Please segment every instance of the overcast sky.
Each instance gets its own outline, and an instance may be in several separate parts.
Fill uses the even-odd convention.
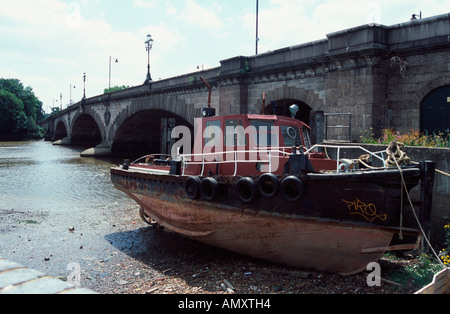
[[[135,86],[144,83],[147,71],[147,54],[144,43],[148,34],[152,35],[154,43],[151,53],[151,69],[153,81],[193,72],[199,67],[205,69],[220,66],[220,61],[240,55],[251,56],[255,54],[256,0],[173,0],[169,1],[151,0],[80,0],[76,1],[52,0],[0,0],[0,78],[19,78],[25,86],[31,86],[37,96],[44,104],[44,111],[54,105],[59,107],[60,92],[62,93],[64,108],[68,103],[72,84],[72,102],[81,100],[83,93],[83,73],[86,73],[86,97],[101,95],[109,83],[109,57],[118,58],[119,63],[112,63],[111,86],[120,85]],[[449,0],[328,0],[324,1],[308,0],[259,0],[259,52],[261,53],[324,38],[329,33],[369,23],[392,25],[409,21],[413,13],[423,12],[424,18],[450,12]]]

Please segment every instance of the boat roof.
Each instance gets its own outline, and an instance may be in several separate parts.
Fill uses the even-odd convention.
[[[212,120],[220,118],[226,119],[224,118],[240,118],[244,120],[261,120],[280,121],[289,121],[299,123],[305,126],[309,129],[311,129],[307,124],[300,120],[285,116],[274,115],[252,114],[236,114],[234,115],[229,115],[213,116],[205,118],[203,119]]]

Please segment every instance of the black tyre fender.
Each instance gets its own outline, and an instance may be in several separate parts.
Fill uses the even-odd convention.
[[[201,179],[200,188],[200,193],[203,199],[207,201],[213,201],[217,195],[218,189],[218,184],[217,180],[211,177],[207,177],[202,180]]]
[[[247,204],[253,202],[257,197],[257,190],[256,185],[253,179],[249,177],[243,177],[238,180],[235,184],[236,191],[239,198],[242,202]]]
[[[192,200],[197,200],[200,196],[200,187],[201,179],[197,176],[190,176],[186,181],[185,186],[185,190],[188,197]]]
[[[269,173],[265,173],[259,177],[256,184],[258,192],[260,195],[266,198],[271,198],[277,195],[280,189],[280,182],[277,176],[273,174]]]
[[[296,202],[302,199],[305,193],[305,188],[303,182],[298,177],[294,176],[287,176],[282,182],[280,188],[281,192],[285,199],[291,202]]]

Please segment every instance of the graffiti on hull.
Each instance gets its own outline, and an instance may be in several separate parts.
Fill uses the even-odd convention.
[[[346,205],[349,211],[350,216],[351,215],[359,215],[365,218],[366,220],[367,221],[372,222],[376,220],[376,219],[380,219],[382,221],[386,221],[388,215],[384,214],[379,214],[377,209],[375,205],[372,203],[366,203],[362,202],[358,197],[357,199],[353,201],[349,201],[342,199],[342,200]]]

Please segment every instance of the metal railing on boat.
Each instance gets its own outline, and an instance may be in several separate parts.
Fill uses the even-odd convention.
[[[282,155],[288,156],[292,153],[286,151],[285,149],[293,149],[284,147],[280,148],[276,147],[276,148],[271,149],[248,150],[242,151],[229,151],[209,153],[199,154],[194,154],[180,155],[183,164],[182,171],[182,175],[184,175],[186,167],[189,165],[201,165],[202,167],[200,176],[203,176],[206,165],[225,164],[229,164],[234,163],[235,167],[233,176],[237,176],[237,170],[238,164],[243,163],[264,163],[269,165],[268,174],[273,172],[272,158],[278,158]],[[239,159],[239,157],[248,153],[250,157],[257,157],[262,155],[260,154],[267,154],[267,159]],[[226,156],[232,155],[234,157],[229,160],[230,157],[223,158],[224,154]],[[221,156],[223,157],[218,159],[226,159],[224,160],[218,160],[216,159]],[[210,157],[206,160],[205,162],[205,157]]]
[[[318,148],[325,148],[323,149],[330,148],[337,149],[337,153],[336,157],[337,163],[337,167],[336,171],[340,172],[339,171],[340,169],[341,157],[341,150],[344,149],[357,149],[361,150],[365,153],[376,158],[382,162],[383,168],[387,168],[385,158],[383,157],[386,152],[384,151],[372,152],[361,146],[336,145],[324,144],[317,144],[308,149],[304,151],[306,155],[307,153],[307,155],[313,151]]]
[[[209,165],[224,164],[229,164],[234,163],[234,176],[236,176],[238,164],[243,163],[261,163],[268,164],[268,174],[273,172],[272,158],[287,157],[292,154],[292,147],[271,147],[270,149],[266,149],[231,151],[226,151],[198,154],[187,154],[179,155],[183,165],[182,168],[182,175],[185,175],[186,168],[190,165],[202,165],[200,176],[204,176],[205,166]],[[342,163],[341,154],[341,150],[345,149],[347,150],[358,149],[371,156],[372,156],[382,162],[382,168],[386,168],[386,162],[383,156],[386,151],[372,152],[360,146],[347,146],[323,144],[316,144],[308,149],[303,147],[303,153],[307,155],[313,153],[317,153],[318,148],[330,148],[337,149],[336,162],[337,160],[336,172],[342,171],[341,167]],[[238,157],[248,154],[251,158],[247,159]],[[258,156],[266,157],[266,159],[258,159]],[[300,153],[297,148],[297,153]]]

